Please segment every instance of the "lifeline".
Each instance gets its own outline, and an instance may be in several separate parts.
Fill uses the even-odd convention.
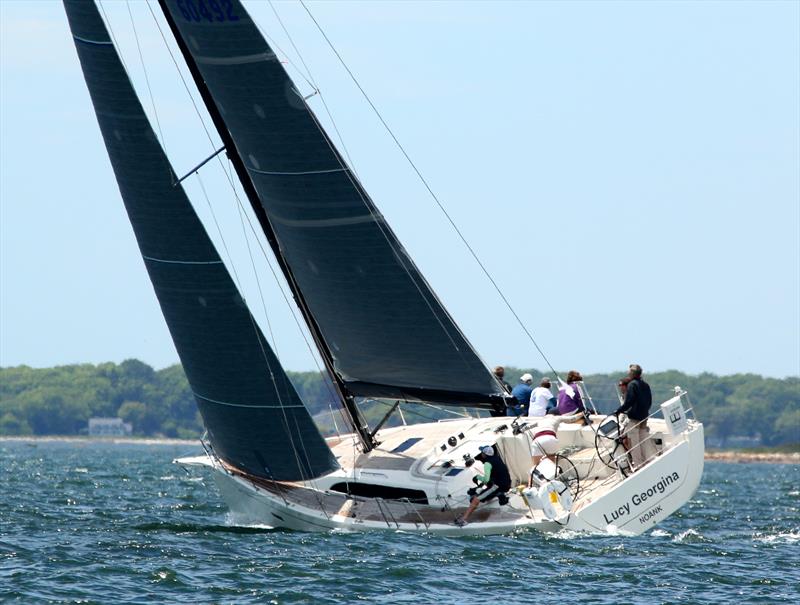
[[[656,493],[663,494],[668,485],[679,480],[679,476],[677,472],[673,472],[672,474],[663,477],[654,485],[644,492],[638,494],[634,494],[631,499],[631,503],[636,506],[640,505],[649,498],[653,497]]]

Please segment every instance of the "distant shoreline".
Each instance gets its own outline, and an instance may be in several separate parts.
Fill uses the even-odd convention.
[[[705,451],[705,460],[739,463],[759,462],[789,464],[800,464],[800,452],[746,452],[734,450],[723,450],[721,451]]]
[[[0,443],[9,441],[18,442],[65,442],[88,443],[105,443],[125,445],[130,444],[159,445],[200,445],[200,439],[191,439],[135,437],[102,437],[45,435],[47,436],[0,436]]]
[[[0,442],[64,442],[87,443],[102,443],[126,445],[134,444],[151,445],[200,445],[199,439],[154,438],[120,437],[109,437],[105,438],[81,436],[0,436]],[[800,464],[800,452],[760,452],[729,450],[717,450],[705,452],[705,460],[735,463],[750,463],[755,462],[789,464]]]

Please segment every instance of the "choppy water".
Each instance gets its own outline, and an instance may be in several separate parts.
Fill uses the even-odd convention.
[[[174,457],[196,452],[185,446],[0,442],[0,601],[94,603],[196,602],[231,603],[479,603],[800,603],[800,465],[708,463],[699,492],[683,510],[646,535],[636,538],[563,534],[548,537],[532,532],[485,538],[451,538],[403,534],[310,534],[229,525],[224,505],[210,481],[188,475],[170,463]]]

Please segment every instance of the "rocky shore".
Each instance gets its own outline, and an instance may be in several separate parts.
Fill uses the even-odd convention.
[[[738,463],[750,463],[752,462],[790,464],[800,464],[800,452],[760,452],[729,450],[721,451],[706,451],[704,459],[708,460]]]

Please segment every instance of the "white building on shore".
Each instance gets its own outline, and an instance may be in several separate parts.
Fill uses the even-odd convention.
[[[88,420],[88,432],[89,436],[105,437],[130,436],[132,433],[132,424],[123,422],[121,418],[109,418],[95,417]]]

